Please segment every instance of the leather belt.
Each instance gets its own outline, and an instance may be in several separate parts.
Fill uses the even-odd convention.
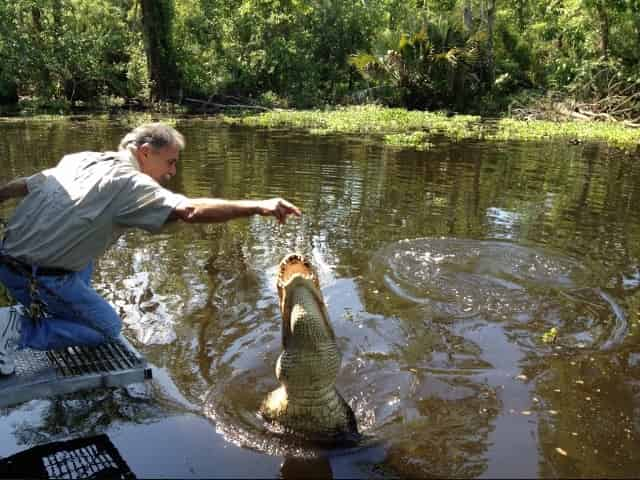
[[[0,263],[5,265],[16,273],[30,276],[32,273],[32,265],[7,255],[0,254]],[[73,271],[55,267],[44,267],[38,266],[36,269],[36,275],[45,276],[62,276],[74,273]]]

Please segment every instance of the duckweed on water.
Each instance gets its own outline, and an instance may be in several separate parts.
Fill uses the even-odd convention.
[[[448,116],[441,112],[425,112],[375,106],[353,106],[331,110],[291,111],[274,111],[239,118],[225,117],[224,122],[270,128],[302,128],[313,134],[330,134],[334,133],[383,135],[384,142],[389,145],[422,149],[429,148],[428,138],[433,135],[443,135],[455,140],[470,139],[484,139],[489,141],[560,139],[579,142],[588,141],[600,141],[621,149],[635,150],[640,143],[640,130],[614,123],[566,121],[562,122],[503,119],[497,122],[483,123],[479,116],[463,115]]]
[[[39,124],[44,123],[57,124],[63,122],[79,122],[83,123],[100,122],[109,122],[120,125],[127,128],[133,128],[141,124],[160,121],[164,123],[175,127],[180,119],[176,116],[172,116],[150,112],[129,112],[117,115],[105,114],[60,115],[48,114],[42,114],[27,116],[16,116],[0,117],[0,123],[11,124],[17,124],[28,123]]]
[[[441,112],[424,112],[376,106],[355,106],[322,111],[318,110],[308,111],[275,111],[239,118],[224,118],[227,123],[241,123],[245,125],[273,128],[285,127],[305,129],[316,134],[338,133],[349,134],[381,134],[389,136],[395,134],[412,135],[417,132],[425,132],[429,134],[439,134],[458,139],[467,138],[477,138],[480,132],[479,127],[480,117],[467,115],[457,115],[450,117]]]
[[[28,122],[31,123],[51,123],[64,121],[68,121],[69,117],[65,115],[51,114],[40,114],[38,115],[30,115],[12,116],[0,117],[0,122],[7,124],[19,124]]]
[[[403,148],[413,148],[419,150],[427,150],[434,146],[433,144],[428,141],[428,134],[422,131],[419,131],[408,134],[392,134],[384,136],[384,143],[389,146]]]
[[[496,130],[485,135],[485,139],[501,141],[516,140],[566,139],[579,142],[588,141],[602,141],[612,146],[624,149],[631,149],[640,145],[640,129],[628,127],[614,122],[588,122],[570,121],[558,122],[535,120],[537,121],[526,121],[510,119],[503,119],[498,121]]]
[[[557,340],[558,334],[558,330],[556,327],[552,327],[551,329],[546,332],[542,335],[542,339],[543,343],[553,343]]]

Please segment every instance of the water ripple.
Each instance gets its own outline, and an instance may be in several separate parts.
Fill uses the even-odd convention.
[[[505,242],[439,238],[433,239],[424,238],[396,242],[377,252],[371,260],[371,274],[399,299],[419,306],[431,315],[451,320],[462,320],[476,317],[488,321],[506,322],[510,329],[526,330],[531,337],[522,344],[527,347],[540,347],[542,337],[547,342],[577,348],[611,349],[623,341],[628,330],[625,314],[614,297],[594,283],[597,276],[589,267],[572,258],[542,249]],[[553,328],[557,333],[555,338],[544,337],[544,333]]]

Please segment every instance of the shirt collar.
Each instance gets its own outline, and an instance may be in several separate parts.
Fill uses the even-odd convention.
[[[131,165],[135,170],[140,171],[141,171],[139,163],[132,150],[128,149],[121,150],[120,152],[120,156],[123,161]]]

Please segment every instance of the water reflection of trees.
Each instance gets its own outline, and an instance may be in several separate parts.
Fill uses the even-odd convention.
[[[52,122],[40,121],[11,121],[2,123],[2,136],[4,140],[0,146],[0,153],[2,157],[2,170],[0,174],[0,184],[18,176],[30,175],[45,168],[53,166],[59,162],[63,155],[70,153],[87,150],[99,151],[116,149],[121,136],[127,131],[124,127],[116,128],[105,128],[104,122],[94,121],[87,122],[81,121],[56,121]]]
[[[299,458],[292,457],[285,458],[280,470],[280,478],[284,480],[311,479],[318,479],[329,480],[333,479],[333,472],[329,461],[326,457],[310,458]]]
[[[525,372],[534,384],[536,397],[540,400],[536,408],[539,417],[538,432],[540,439],[540,475],[546,477],[578,477],[591,478],[611,476],[635,477],[640,467],[640,424],[637,419],[640,411],[640,354],[637,349],[639,332],[637,328],[632,330],[626,342],[620,347],[611,351],[589,351],[557,349],[552,357],[530,355],[526,362]],[[640,294],[636,290],[627,297],[630,324],[637,324],[640,310]]]
[[[272,282],[275,263],[292,248],[320,255],[337,277],[353,279],[353,292],[363,304],[364,330],[376,347],[368,348],[357,325],[340,325],[344,336],[346,380],[352,384],[347,396],[374,406],[388,438],[394,438],[388,461],[396,466],[407,460],[406,475],[476,476],[484,471],[487,437],[499,406],[490,388],[466,374],[449,377],[430,373],[433,359],[445,358],[444,365],[458,365],[445,355],[465,350],[470,359],[476,358],[473,342],[428,324],[426,314],[386,296],[367,276],[371,254],[390,242],[406,238],[441,236],[473,238],[503,238],[510,233],[515,241],[549,245],[577,256],[602,260],[613,273],[640,264],[640,217],[635,206],[640,200],[640,163],[599,146],[504,144],[496,148],[476,143],[441,145],[428,152],[394,151],[356,140],[320,139],[287,132],[275,134],[186,122],[181,128],[190,142],[173,188],[188,194],[238,198],[283,195],[303,207],[304,218],[280,228],[264,218],[224,225],[176,227],[156,238],[130,233],[99,262],[97,283],[111,301],[130,307],[139,304],[143,293],[134,291],[124,282],[142,272],[150,272],[145,291],[165,306],[176,340],[167,345],[137,345],[156,366],[167,367],[179,388],[191,401],[200,402],[212,385],[246,381],[226,391],[232,400],[249,405],[258,398],[245,392],[267,390],[274,384],[273,367],[279,344],[279,320]],[[601,473],[586,453],[599,449],[594,458],[604,460],[605,453],[627,465],[636,465],[638,426],[629,424],[638,408],[636,365],[617,354],[578,361],[578,365],[601,365],[601,373],[589,373],[602,384],[597,410],[565,425],[562,415],[540,415],[541,474],[562,476]],[[5,158],[11,159],[5,174],[27,174],[56,162],[45,159],[86,148],[95,149],[116,144],[124,129],[79,127],[72,139],[67,128],[30,129],[17,135]],[[530,369],[541,372],[537,394],[546,409],[584,414],[584,392],[576,387],[566,395],[556,393],[578,373],[570,358],[548,362],[539,358],[526,364]],[[554,449],[574,430],[587,446],[579,458],[592,465],[581,470]],[[488,212],[492,207],[513,214],[514,224],[497,224]],[[619,276],[610,276],[618,299],[627,297]],[[397,408],[386,405],[399,386],[402,392]],[[613,429],[594,427],[602,419],[614,425],[621,412],[624,416]],[[597,445],[603,441],[618,445],[622,455]],[[377,391],[365,399],[357,391],[369,389],[373,384]],[[118,417],[107,403],[92,405]],[[65,420],[52,411],[51,423]],[[472,365],[487,368],[481,361]]]
[[[468,478],[480,476],[486,469],[486,451],[488,447],[488,435],[491,430],[491,415],[482,415],[481,402],[475,401],[473,395],[456,400],[450,400],[439,398],[426,399],[417,405],[422,418],[410,421],[388,429],[384,436],[394,440],[385,463],[395,469],[404,478]]]
[[[529,374],[534,376],[536,394],[540,400],[538,406],[538,433],[540,440],[540,476],[570,478],[572,477],[599,478],[609,476],[614,472],[619,476],[634,477],[640,465],[640,456],[638,452],[640,433],[637,417],[640,399],[639,395],[640,373],[636,355],[620,352],[604,354],[592,353],[565,356],[561,354],[551,359],[539,359],[530,365]]]
[[[13,428],[17,443],[24,445],[32,445],[74,437],[90,436],[105,432],[116,423],[123,422],[143,424],[158,421],[166,417],[169,412],[155,401],[151,395],[124,388],[109,388],[85,392],[81,395],[73,394],[35,402],[16,408],[35,411],[38,415],[30,415],[24,420],[16,423]],[[128,394],[129,390],[135,394]]]
[[[375,330],[371,329],[366,333],[368,340],[364,345],[352,345],[343,368],[347,379],[344,383],[347,398],[359,398],[358,392],[364,390],[364,404],[373,411],[373,419],[364,431],[387,440],[390,445],[384,464],[405,477],[419,478],[430,477],[473,477],[485,471],[487,463],[488,436],[492,429],[492,423],[501,410],[501,403],[493,387],[480,380],[482,370],[492,367],[479,357],[477,347],[470,341],[452,333],[447,326],[422,320],[416,313],[405,312],[401,318],[384,317],[377,335],[385,338],[384,343],[375,339]]]
[[[304,219],[281,228],[268,221],[239,222],[230,228],[187,233],[180,232],[153,247],[159,252],[145,265],[187,299],[195,287],[201,294],[184,312],[182,335],[161,354],[189,399],[199,399],[212,384],[244,380],[252,383],[228,388],[229,399],[242,402],[242,392],[252,388],[267,388],[277,349],[279,324],[273,296],[260,305],[271,280],[264,275],[290,248],[319,252],[338,274],[353,277],[368,312],[383,312],[386,319],[400,314],[399,340],[382,362],[369,360],[370,377],[405,389],[397,411],[386,415],[404,426],[388,434],[395,439],[389,462],[396,465],[407,459],[414,468],[404,471],[409,475],[476,476],[486,467],[483,457],[492,420],[499,409],[490,388],[471,382],[470,393],[454,399],[425,389],[421,401],[413,397],[430,382],[421,371],[436,355],[466,351],[474,358],[474,346],[462,338],[421,324],[416,330],[404,306],[373,291],[367,277],[367,264],[372,251],[396,239],[440,235],[469,237],[500,236],[517,225],[497,226],[491,223],[486,210],[495,205],[518,214],[518,238],[574,251],[605,247],[610,241],[597,226],[624,225],[629,199],[638,195],[631,182],[616,183],[620,172],[629,167],[624,159],[613,158],[614,168],[599,157],[602,152],[551,145],[540,145],[535,153],[516,145],[498,151],[463,145],[422,153],[391,153],[373,145],[279,137],[244,130],[240,137],[225,130],[223,137],[211,136],[203,155],[210,160],[207,164],[185,167],[181,174],[180,189],[231,197],[284,195],[302,206]],[[243,342],[250,341],[254,350],[260,337],[268,353],[258,360],[242,353]],[[374,405],[384,405],[392,389],[380,385],[380,395],[367,399]],[[625,250],[614,248],[612,253],[622,260],[633,255],[631,242],[624,242]],[[159,273],[160,258],[169,263],[166,275]],[[251,310],[265,315],[267,324],[261,323]],[[348,367],[349,355],[358,355],[354,346],[345,359]],[[620,216],[607,216],[603,212],[620,211]],[[258,400],[249,394],[245,406]],[[231,157],[225,158],[221,151],[232,151]],[[211,177],[211,185],[205,188],[207,175]],[[381,406],[378,419],[386,417]],[[480,361],[471,364],[488,366]]]

